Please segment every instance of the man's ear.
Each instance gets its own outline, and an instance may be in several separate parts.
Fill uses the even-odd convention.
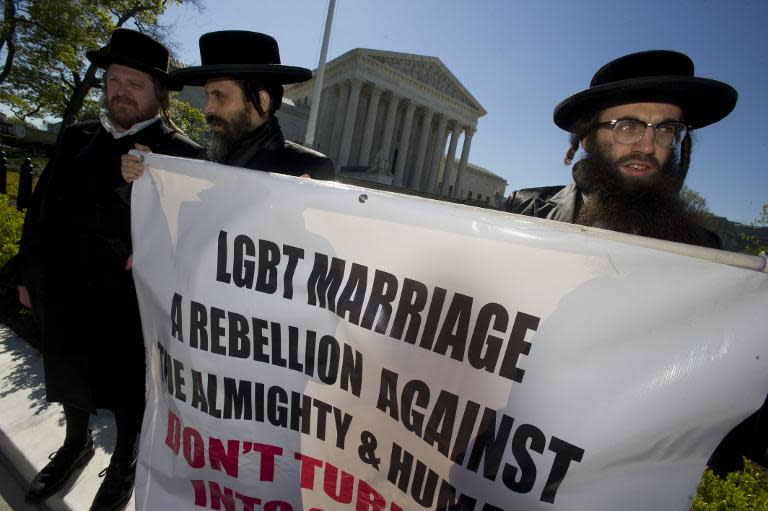
[[[589,152],[588,141],[589,136],[584,136],[586,137],[582,137],[579,142],[584,152]]]
[[[266,114],[269,110],[270,102],[270,94],[263,89],[259,91],[258,95],[260,103],[261,108]]]

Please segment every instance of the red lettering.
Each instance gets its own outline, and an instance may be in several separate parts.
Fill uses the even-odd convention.
[[[254,505],[261,505],[261,499],[244,495],[239,493],[235,493],[235,497],[242,502],[244,507],[242,511],[255,511]]]
[[[200,480],[192,480],[191,482],[193,486],[195,496],[194,505],[200,507],[207,507],[207,492],[205,486],[205,482]]]
[[[336,466],[326,462],[324,474],[324,489],[326,494],[337,502],[343,504],[349,504],[352,500],[354,481],[354,476],[342,470],[340,484],[337,482],[339,470]]]
[[[211,508],[214,510],[220,510],[223,502],[225,511],[235,511],[235,503],[232,489],[224,487],[224,492],[216,482],[209,481],[209,485],[211,497]]]
[[[209,451],[210,465],[212,469],[219,470],[223,467],[227,475],[237,478],[238,474],[239,441],[230,439],[227,443],[228,446],[225,452],[223,444],[219,439],[213,438],[209,438]]]
[[[275,461],[275,456],[281,456],[283,451],[280,447],[265,444],[253,443],[253,449],[260,453],[261,458],[260,461],[260,481],[274,481]]]
[[[289,503],[282,501],[269,501],[264,507],[264,511],[293,511],[292,507]]]
[[[357,498],[355,510],[358,511],[384,511],[386,504],[384,497],[380,494],[367,483],[360,478],[358,486]]]
[[[205,465],[204,452],[204,442],[201,435],[194,429],[190,427],[186,427],[183,432],[184,456],[188,464],[193,468],[201,468]]]
[[[323,461],[299,453],[295,453],[295,458],[301,462],[300,469],[300,487],[303,489],[314,489],[314,483],[315,469],[323,465]]]
[[[173,451],[175,455],[178,455],[180,446],[180,434],[181,424],[179,418],[169,410],[167,435],[165,441],[166,445]]]

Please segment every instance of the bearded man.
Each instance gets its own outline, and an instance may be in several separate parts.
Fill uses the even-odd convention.
[[[580,145],[585,150],[585,157],[574,165],[572,185],[518,190],[510,195],[506,203],[506,211],[661,239],[718,248],[720,242],[715,235],[698,226],[679,195],[688,170],[692,146],[691,132],[718,121],[728,115],[736,105],[737,92],[726,83],[693,76],[693,62],[685,55],[677,52],[657,50],[630,54],[608,63],[595,73],[589,88],[564,100],[554,110],[554,120],[557,125],[570,133],[571,145],[564,161],[569,165]]]
[[[573,184],[518,190],[509,195],[505,208],[509,212],[701,246],[720,248],[720,240],[715,234],[698,225],[679,195],[688,171],[692,146],[691,132],[725,118],[735,107],[738,95],[735,89],[719,81],[694,76],[694,63],[684,54],[672,51],[657,50],[630,54],[608,63],[596,72],[588,89],[573,95],[561,102],[554,110],[554,123],[570,133],[570,147],[564,161],[569,165],[581,145],[586,155],[573,166]],[[730,432],[711,457],[709,464],[719,475],[741,468],[743,455],[768,467],[768,433],[765,429],[768,413],[768,398],[762,408]]]
[[[93,502],[91,511],[117,510],[125,506],[133,491],[136,463],[135,449],[144,410],[144,347],[137,302],[131,272],[125,268],[131,251],[130,210],[120,192],[125,185],[120,174],[121,155],[139,143],[158,153],[186,157],[201,157],[201,147],[174,130],[168,115],[169,53],[164,45],[134,30],[116,29],[106,47],[86,53],[90,61],[103,69],[105,115],[98,121],[88,121],[66,128],[35,189],[32,204],[26,215],[17,265],[19,276],[19,300],[32,309],[41,329],[47,401],[62,403],[67,427],[64,443],[30,485],[26,498],[30,502],[40,501],[61,489],[94,455],[94,445],[88,425],[90,416],[99,408],[112,409],[116,418],[117,440],[106,474]]]
[[[212,131],[208,154],[210,160],[227,165],[295,176],[302,176],[331,181],[335,175],[333,161],[320,153],[284,139],[276,113],[282,103],[283,85],[308,80],[313,75],[309,69],[281,64],[278,45],[275,39],[265,34],[247,31],[219,31],[203,34],[199,40],[202,66],[183,68],[172,72],[171,77],[176,83],[204,87],[207,99],[203,112]],[[139,158],[131,155],[124,155],[122,173],[125,180],[131,182],[143,174],[144,168]]]

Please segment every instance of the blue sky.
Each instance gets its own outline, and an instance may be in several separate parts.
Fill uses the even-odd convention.
[[[552,108],[564,98],[587,87],[595,71],[609,60],[630,52],[652,49],[672,49],[684,52],[694,60],[697,75],[724,81],[738,89],[740,99],[734,112],[718,124],[698,130],[687,184],[706,198],[712,212],[746,223],[755,218],[768,197],[768,2],[761,0],[714,1],[710,0],[613,2],[592,0],[567,1],[563,0],[337,0],[328,60],[357,47],[437,56],[489,113],[478,122],[478,130],[472,142],[471,161],[504,177],[509,182],[508,192],[516,188],[569,183],[571,170],[562,163],[567,146],[567,134],[552,124]],[[278,39],[283,63],[313,68],[317,67],[328,0],[208,0],[204,13],[185,6],[170,8],[162,22],[173,24],[177,55],[189,64],[199,64],[198,37],[213,30],[240,29],[266,32]]]

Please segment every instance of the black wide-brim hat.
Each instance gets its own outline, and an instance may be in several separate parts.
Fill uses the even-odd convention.
[[[130,29],[118,28],[113,31],[109,43],[100,49],[86,52],[87,58],[94,64],[102,68],[106,68],[112,64],[119,64],[136,69],[157,78],[170,89],[175,90],[179,88],[170,82],[168,70],[170,59],[169,51],[163,44],[144,34]]]
[[[302,82],[312,78],[311,70],[300,67],[282,65],[281,63],[277,41],[269,35],[247,31],[220,31],[203,34],[199,40],[202,65],[175,70],[171,74],[171,79],[179,84],[190,85],[203,85],[209,79],[219,77],[230,77],[234,79],[256,79],[275,84],[286,84]]]
[[[642,102],[654,102],[675,104],[683,110],[683,121],[692,128],[700,128],[716,122],[727,116],[736,106],[738,92],[731,86],[719,81],[694,76],[694,65],[690,58],[682,53],[665,50],[653,50],[626,55],[606,64],[596,72],[588,89],[568,97],[555,107],[553,118],[556,125],[571,133],[579,120],[586,119],[604,109],[623,104]]]

